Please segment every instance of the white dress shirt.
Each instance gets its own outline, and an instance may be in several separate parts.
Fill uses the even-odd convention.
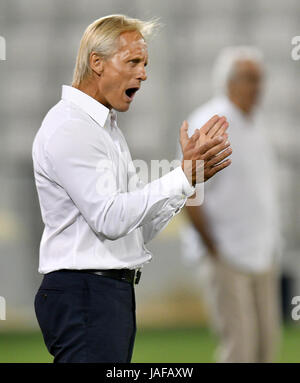
[[[228,263],[248,272],[262,272],[270,267],[274,261],[274,255],[280,246],[279,222],[276,180],[276,167],[269,143],[264,134],[263,128],[259,123],[257,118],[248,118],[233,104],[226,97],[213,99],[196,110],[189,118],[189,135],[192,135],[195,129],[201,127],[213,114],[225,115],[229,123],[228,133],[233,152],[231,156],[232,164],[227,168],[205,183],[205,192],[203,209],[210,223],[211,229],[221,255]],[[185,257],[190,260],[195,260],[205,253],[206,249],[197,231],[189,224],[181,233]]]
[[[137,268],[150,261],[152,256],[145,246],[156,234],[164,228],[172,217],[180,211],[186,200],[194,191],[181,168],[177,168],[160,178],[145,185],[141,183],[133,166],[129,150],[124,137],[116,123],[116,113],[111,111],[91,97],[77,89],[69,86],[63,86],[62,98],[47,114],[34,140],[32,153],[35,179],[43,221],[45,226],[40,246],[39,272],[43,274],[60,269],[106,269]]]

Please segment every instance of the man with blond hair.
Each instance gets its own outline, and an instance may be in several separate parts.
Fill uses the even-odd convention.
[[[63,86],[62,98],[47,114],[35,138],[32,151],[35,177],[42,215],[45,226],[41,242],[39,272],[45,276],[35,298],[36,315],[48,350],[54,357],[54,362],[130,362],[136,333],[134,285],[138,283],[143,265],[151,260],[151,253],[144,247],[184,205],[188,197],[194,193],[194,186],[204,172],[203,182],[230,164],[228,157],[231,153],[226,131],[228,125],[225,118],[214,116],[189,139],[187,133],[188,126],[185,121],[181,128],[182,164],[162,177],[145,185],[140,182],[133,166],[126,141],[116,122],[116,111],[123,112],[127,111],[142,83],[147,77],[145,68],[148,60],[146,39],[156,26],[155,22],[145,22],[120,15],[112,15],[97,20],[87,28],[82,38],[77,58],[72,86]]]

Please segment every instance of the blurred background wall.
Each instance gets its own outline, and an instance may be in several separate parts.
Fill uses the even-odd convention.
[[[149,160],[175,159],[179,126],[192,110],[212,96],[211,77],[211,66],[219,50],[226,45],[245,44],[256,45],[264,51],[267,70],[267,81],[264,108],[269,136],[274,145],[279,161],[278,176],[280,183],[282,225],[285,243],[282,265],[284,273],[292,284],[290,295],[300,295],[300,205],[299,201],[300,189],[299,169],[300,165],[299,94],[300,61],[293,61],[291,57],[291,37],[300,34],[300,2],[296,0],[251,0],[188,0],[63,0],[0,0],[0,35],[5,37],[7,46],[6,61],[0,61],[0,191],[0,293],[7,301],[7,321],[0,321],[0,329],[37,326],[33,309],[33,299],[42,277],[37,274],[39,243],[43,229],[33,177],[31,154],[32,141],[46,112],[60,99],[61,84],[70,84],[79,41],[86,26],[97,18],[114,13],[121,13],[145,19],[159,17],[164,26],[157,37],[149,45],[148,81],[144,83],[129,112],[118,115],[119,125],[127,139],[134,158]],[[202,303],[196,271],[183,263],[178,236],[179,227],[186,223],[184,214],[180,214],[148,247],[155,253],[152,262],[145,267],[141,282],[137,289],[138,319],[141,325],[201,324],[206,322],[206,311]]]

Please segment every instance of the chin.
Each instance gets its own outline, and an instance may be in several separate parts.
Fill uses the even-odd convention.
[[[115,107],[112,108],[119,112],[125,112],[129,110],[130,104],[121,106]]]

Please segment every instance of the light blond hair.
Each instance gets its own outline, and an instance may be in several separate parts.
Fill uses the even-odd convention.
[[[97,53],[100,57],[106,59],[114,53],[117,47],[116,41],[119,35],[127,31],[138,31],[145,40],[152,35],[153,31],[158,29],[159,24],[157,19],[146,21],[128,17],[124,15],[117,15],[110,15],[96,20],[86,28],[81,40],[77,56],[73,77],[72,86],[78,86],[81,82],[81,81],[91,74],[91,69],[89,64],[90,54],[93,52]]]

